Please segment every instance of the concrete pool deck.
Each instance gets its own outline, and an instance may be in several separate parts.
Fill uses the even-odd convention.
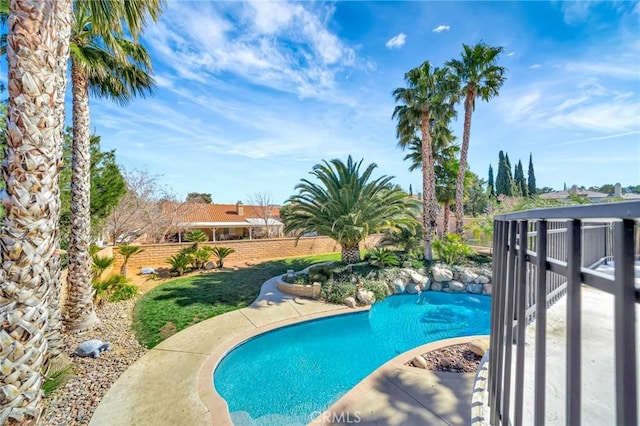
[[[275,276],[264,283],[257,299],[248,307],[217,316],[189,327],[159,344],[126,370],[103,397],[90,422],[93,426],[166,425],[226,425],[231,423],[226,403],[213,389],[212,373],[219,360],[236,345],[251,337],[276,328],[306,320],[361,311],[369,308],[350,309],[345,307],[283,294],[277,289]],[[414,420],[422,424],[445,425],[470,424],[471,394],[474,374],[436,373],[404,366],[416,354],[470,339],[458,338],[422,346],[393,359],[365,379],[329,409],[334,411],[351,412],[351,420],[357,412],[360,424],[405,424]],[[310,424],[340,424],[339,416],[327,422],[321,416]]]

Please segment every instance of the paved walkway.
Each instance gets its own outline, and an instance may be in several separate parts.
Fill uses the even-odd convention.
[[[89,423],[94,426],[169,425],[184,425],[189,426],[230,424],[226,403],[216,394],[212,384],[212,370],[229,349],[248,338],[274,328],[304,320],[354,311],[345,307],[286,295],[277,290],[276,279],[272,278],[263,284],[260,294],[251,306],[212,318],[192,326],[169,338],[151,350],[124,372],[103,398]],[[342,398],[330,409],[358,413],[360,424],[383,424],[387,425],[415,423],[441,425],[468,424],[473,376],[436,373],[405,367],[401,365],[414,356],[411,350],[403,362],[396,358],[375,372]],[[341,423],[340,417],[325,423],[326,417],[315,420],[314,424]],[[423,347],[415,350],[416,354],[425,352]]]

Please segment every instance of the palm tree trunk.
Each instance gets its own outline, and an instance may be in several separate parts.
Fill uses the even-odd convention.
[[[425,230],[424,235],[424,256],[425,260],[432,260],[433,256],[432,251],[432,244],[434,233],[437,227],[436,214],[435,172],[434,171],[434,161],[431,136],[429,126],[430,115],[427,109],[423,114],[421,125],[422,137],[423,185],[423,222]]]
[[[87,74],[72,57],[71,71],[73,102],[73,128],[71,198],[71,224],[69,250],[68,282],[69,286],[64,319],[66,328],[74,333],[94,328],[98,323],[98,319],[94,311],[93,298],[93,289],[91,279],[91,259],[89,251],[90,235],[90,141],[89,106],[88,102],[89,92],[89,80]]]
[[[451,201],[447,200],[443,203],[444,214],[443,215],[443,224],[442,237],[443,237],[449,233],[449,226],[450,206],[450,202]]]
[[[56,82],[58,89],[55,104],[55,111],[58,129],[56,136],[58,140],[57,145],[63,147],[63,134],[65,122],[65,99],[67,83],[67,72],[69,57],[69,42],[73,18],[72,0],[57,0],[56,5],[56,33],[58,37],[57,68]],[[49,295],[48,305],[50,314],[49,325],[46,335],[48,342],[50,358],[56,357],[62,352],[64,344],[62,331],[62,316],[60,302],[61,278],[61,264],[59,256],[52,256],[48,267],[51,277],[52,290]],[[55,176],[55,200],[59,203],[59,193],[58,176]],[[62,164],[62,149],[57,152],[57,163]],[[55,221],[59,223],[59,214]]]
[[[351,246],[343,245],[341,247],[341,259],[343,263],[350,264],[354,264],[360,262],[360,257],[359,244]]]
[[[0,424],[34,424],[40,415],[42,369],[48,350],[46,334],[49,330],[49,303],[55,290],[49,268],[58,246],[57,220],[60,206],[56,189],[61,147],[58,135],[60,122],[56,114],[55,102],[58,98],[57,78],[59,74],[57,56],[59,48],[54,25],[57,11],[55,0],[26,1],[12,0],[10,4],[9,29],[7,48],[9,93],[8,109],[7,146],[2,171],[7,186],[1,197],[6,212],[0,232],[0,251],[2,262],[0,273],[0,365]]]
[[[469,145],[470,133],[474,94],[472,90],[468,87],[465,99],[465,115],[463,131],[463,139],[460,154],[460,158],[459,167],[456,185],[455,210],[456,224],[456,233],[461,236],[463,235],[463,218],[464,214],[463,209],[464,181],[465,174],[467,167],[467,160]]]

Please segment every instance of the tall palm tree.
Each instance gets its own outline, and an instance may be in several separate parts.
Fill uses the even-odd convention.
[[[94,327],[98,321],[93,305],[91,274],[91,257],[89,252],[90,234],[90,128],[89,95],[90,91],[95,95],[108,98],[125,105],[134,95],[143,97],[152,92],[154,82],[151,76],[151,60],[143,46],[127,37],[122,30],[103,28],[103,23],[96,23],[96,16],[104,16],[90,7],[91,2],[75,2],[75,22],[71,39],[71,65],[73,116],[71,226],[69,250],[69,268],[68,273],[69,291],[65,313],[65,324],[70,331],[81,331]],[[115,9],[112,14],[125,14],[123,9]],[[141,14],[147,14],[148,10],[140,9]]]
[[[393,94],[395,101],[399,104],[395,107],[392,118],[398,120],[397,127],[398,145],[404,149],[409,147],[418,131],[421,136],[421,154],[423,177],[423,197],[424,257],[428,260],[433,259],[431,244],[434,232],[437,226],[436,217],[436,203],[434,161],[432,145],[431,120],[437,121],[455,114],[453,106],[456,100],[457,88],[459,84],[455,77],[446,69],[434,67],[426,60],[422,65],[409,71],[405,74],[406,88],[399,88],[394,90]]]
[[[497,96],[501,87],[505,80],[505,68],[497,65],[498,56],[503,52],[504,47],[493,47],[483,43],[479,43],[474,46],[463,45],[463,51],[460,59],[455,59],[447,62],[447,66],[455,73],[461,83],[461,94],[464,98],[464,107],[465,113],[463,135],[456,188],[456,234],[463,235],[463,202],[465,173],[467,169],[467,163],[472,113],[475,108],[475,99],[479,98],[487,102],[493,97]]]
[[[356,164],[349,155],[346,164],[337,159],[315,165],[311,173],[319,182],[303,179],[295,186],[299,193],[290,197],[280,213],[285,225],[285,232],[297,232],[299,236],[304,233],[314,232],[328,236],[340,244],[342,261],[349,264],[360,262],[359,243],[365,239],[367,235],[387,229],[414,228],[417,223],[414,216],[417,211],[415,202],[404,192],[388,185],[392,177],[384,176],[371,180],[376,164],[371,164],[361,173],[362,160]]]
[[[56,285],[50,268],[59,265],[53,261],[58,246],[57,221],[59,214],[59,203],[57,189],[58,161],[61,156],[61,121],[58,105],[65,87],[59,87],[61,73],[59,55],[65,52],[68,39],[58,36],[57,30],[64,34],[64,22],[70,22],[70,9],[64,1],[46,0],[35,2],[11,0],[7,42],[9,94],[6,156],[2,168],[6,187],[1,197],[6,211],[0,231],[2,264],[0,272],[0,363],[3,367],[0,371],[0,424],[35,423],[40,415],[42,368],[47,356],[50,315],[49,308]]]

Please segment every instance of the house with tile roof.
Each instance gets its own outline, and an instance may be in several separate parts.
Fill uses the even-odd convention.
[[[578,189],[576,185],[573,185],[570,190],[547,192],[549,193],[540,194],[540,198],[553,200],[564,201],[571,199],[571,197],[577,197],[584,198],[592,202],[601,202],[608,198],[610,194],[593,191],[585,190]]]
[[[210,241],[217,241],[276,237],[282,235],[284,225],[279,219],[280,210],[279,206],[265,206],[245,205],[240,201],[235,204],[219,204],[187,203],[181,204],[178,209],[175,203],[166,203],[163,207],[163,212],[174,215],[174,220],[177,226],[181,231],[177,233],[176,238],[179,243],[183,241],[184,233],[195,230],[200,230],[208,236]]]

